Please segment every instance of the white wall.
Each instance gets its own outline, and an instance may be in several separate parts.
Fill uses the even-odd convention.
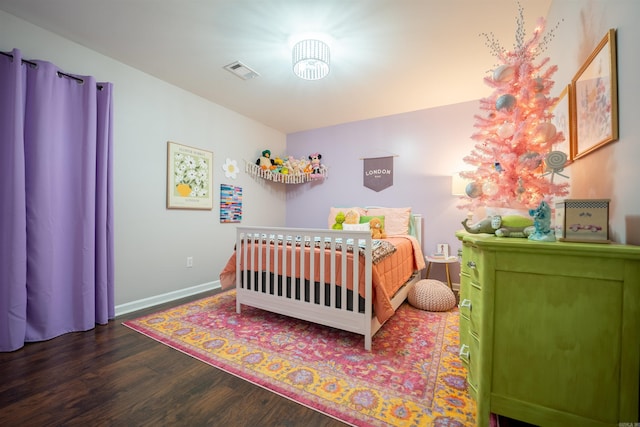
[[[146,299],[159,296],[176,297],[196,289],[210,288],[218,283],[218,276],[232,252],[235,236],[235,224],[221,224],[219,220],[219,185],[225,183],[243,187],[244,204],[243,224],[284,225],[285,211],[285,193],[281,185],[271,185],[259,182],[242,172],[236,181],[224,177],[222,165],[227,157],[237,160],[240,167],[244,167],[244,159],[253,162],[264,148],[284,153],[286,135],[123,64],[0,11],[0,50],[7,52],[15,48],[20,49],[25,59],[49,60],[68,73],[95,76],[98,81],[108,81],[114,84],[115,209],[116,305],[119,313],[140,307]],[[214,207],[213,211],[166,210],[166,153],[169,140],[211,151],[214,155]],[[185,268],[188,255],[194,258],[194,268]]]
[[[640,133],[637,104],[640,93],[640,60],[637,43],[640,38],[640,28],[637,23],[640,18],[640,0],[554,0],[548,15],[548,28],[560,22],[555,38],[549,45],[549,56],[559,69],[555,76],[557,92],[568,84],[610,28],[617,28],[618,105],[619,121],[619,139],[576,161],[570,166],[571,184],[571,198],[611,198],[610,213],[610,230],[614,241],[640,245],[640,198],[637,191],[640,174],[638,163],[640,156],[640,145],[637,140]]]

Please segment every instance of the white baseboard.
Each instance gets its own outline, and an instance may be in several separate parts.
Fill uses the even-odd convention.
[[[118,316],[157,305],[213,290],[220,289],[221,285],[220,280],[211,282],[159,295],[115,306],[115,316]]]

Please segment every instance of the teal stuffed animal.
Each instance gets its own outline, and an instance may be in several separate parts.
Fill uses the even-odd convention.
[[[528,240],[545,241],[551,242],[555,241],[555,235],[551,227],[551,207],[543,200],[536,209],[532,209],[528,212],[533,218],[535,231],[528,236]]]

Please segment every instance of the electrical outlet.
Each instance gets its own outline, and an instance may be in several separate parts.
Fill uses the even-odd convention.
[[[436,251],[438,254],[442,254],[445,258],[448,258],[449,256],[449,245],[445,243],[438,243],[436,246]]]
[[[186,266],[186,267],[190,268],[193,267],[193,257],[189,256],[191,257],[187,257]]]

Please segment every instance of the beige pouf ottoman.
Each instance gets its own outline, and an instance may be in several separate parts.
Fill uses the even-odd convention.
[[[438,280],[430,279],[424,279],[417,282],[410,290],[408,294],[409,303],[413,306],[420,309],[437,312],[442,311],[447,311],[456,306],[456,298],[452,290],[444,283]]]

